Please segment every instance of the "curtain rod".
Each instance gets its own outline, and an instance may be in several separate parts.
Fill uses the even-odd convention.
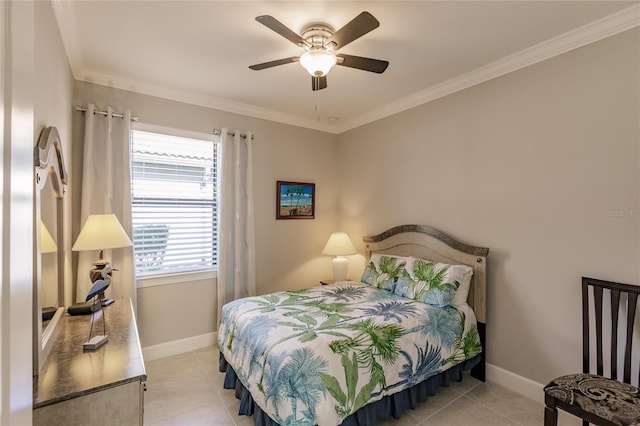
[[[108,112],[107,111],[97,110],[98,109],[94,110],[94,114],[97,114],[107,116]],[[79,106],[76,106],[75,109],[77,111],[86,112],[87,108]],[[112,116],[118,118],[124,118],[124,114],[118,113],[112,113]],[[135,121],[135,122],[139,121],[139,117],[135,116],[131,116],[131,121]]]
[[[221,130],[219,129],[215,129],[214,127],[213,131],[213,135],[215,135],[217,136],[221,134]],[[241,133],[240,135],[242,138],[246,138],[247,135],[245,133]],[[230,135],[235,137],[235,132],[230,132]],[[254,139],[254,135],[251,135],[251,139],[253,140]]]

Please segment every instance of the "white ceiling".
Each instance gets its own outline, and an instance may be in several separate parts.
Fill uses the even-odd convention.
[[[76,79],[334,133],[344,131],[551,57],[619,32],[640,25],[639,1],[273,1],[73,1],[51,0],[73,74]],[[325,22],[338,29],[365,9],[380,21],[380,27],[342,48],[339,53],[389,60],[390,65],[383,75],[337,66],[328,73],[328,88],[318,92],[311,91],[311,78],[297,62],[261,71],[249,70],[249,65],[302,54],[303,50],[253,19],[259,15],[271,15],[297,33],[309,22]]]

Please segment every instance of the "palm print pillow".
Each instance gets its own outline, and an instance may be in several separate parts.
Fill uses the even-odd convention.
[[[406,258],[401,257],[373,254],[362,275],[361,281],[367,284],[393,292],[398,278],[403,275]]]
[[[465,279],[468,272],[469,267],[462,265],[451,265],[440,263],[434,263],[422,259],[412,258],[407,258],[404,273],[397,281],[394,293],[400,296],[429,304],[434,306],[441,307],[452,306],[456,292],[460,286],[460,281]]]

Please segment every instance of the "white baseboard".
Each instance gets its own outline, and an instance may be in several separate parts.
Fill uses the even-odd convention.
[[[491,364],[486,363],[486,375],[488,381],[495,383],[544,405],[544,385],[514,373]],[[558,426],[581,426],[583,421],[561,410],[558,410]]]
[[[540,403],[544,404],[544,385],[514,373],[491,364],[487,363],[486,366],[486,372],[487,380],[502,386]]]
[[[145,361],[151,361],[199,349],[217,344],[217,331],[196,336],[163,343],[142,348],[143,356]]]

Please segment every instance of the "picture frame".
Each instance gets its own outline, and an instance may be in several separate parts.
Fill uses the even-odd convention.
[[[315,184],[313,183],[282,181],[277,181],[276,202],[276,219],[315,219],[315,203],[316,199],[315,188]]]

